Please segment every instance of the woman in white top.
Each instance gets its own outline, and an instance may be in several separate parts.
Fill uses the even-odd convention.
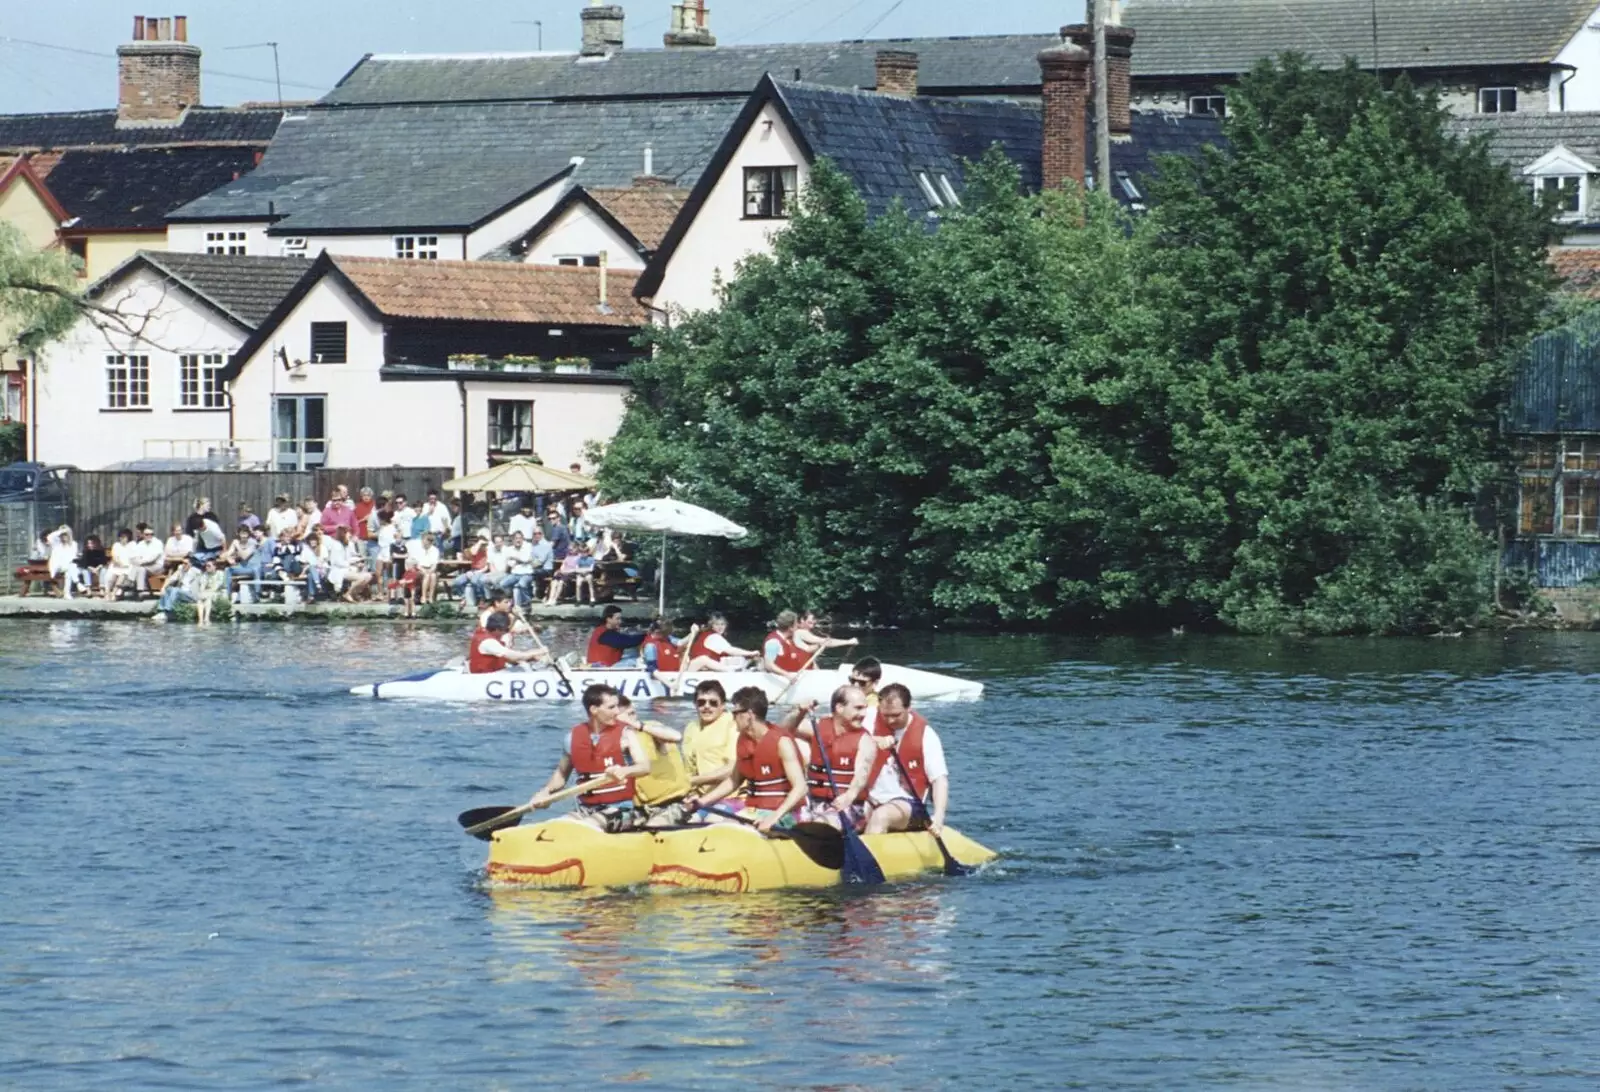
[[[63,525],[56,530],[48,534],[45,539],[48,548],[47,561],[48,571],[51,578],[61,580],[63,598],[73,599],[74,586],[79,580],[79,571],[76,563],[78,547],[68,526]]]
[[[728,619],[721,613],[712,613],[708,619],[708,632],[703,641],[698,642],[704,650],[704,654],[693,656],[683,669],[690,672],[711,671],[740,671],[745,669],[751,659],[759,658],[763,655],[760,650],[741,649],[732,645],[725,636],[728,625]]]
[[[137,567],[134,562],[133,553],[133,533],[131,529],[122,528],[110,550],[110,562],[105,571],[102,583],[103,598],[110,600],[116,598],[122,586],[126,584],[135,584],[137,577]]]
[[[300,561],[306,576],[306,593],[308,602],[314,600],[318,594],[322,583],[328,579],[328,554],[327,541],[321,534],[317,527],[314,526],[301,542]]]
[[[194,539],[185,533],[183,525],[175,522],[171,528],[171,533],[165,542],[163,550],[163,558],[169,568],[174,568],[183,559],[191,556],[194,549]]]

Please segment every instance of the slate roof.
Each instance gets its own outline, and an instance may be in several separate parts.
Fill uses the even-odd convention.
[[[479,262],[422,261],[332,256],[332,263],[384,318],[635,327],[649,324],[649,314],[632,296],[636,273],[607,270],[608,307],[600,308],[600,269]]]
[[[143,147],[161,145],[239,143],[265,146],[272,139],[282,115],[279,109],[195,108],[188,110],[178,125],[117,127],[117,110],[35,114],[0,114],[0,151],[12,152],[45,149]]]
[[[75,220],[70,229],[164,230],[167,212],[250,170],[255,166],[256,148],[235,146],[214,147],[198,146],[124,149],[99,151],[73,150],[61,154],[49,173],[49,187]]]
[[[1036,93],[1040,83],[1037,53],[1060,42],[1059,34],[860,40],[842,42],[720,46],[707,49],[625,49],[604,59],[581,59],[577,54],[423,55],[368,55],[322,101],[327,104],[585,99],[676,96],[731,96],[743,100],[765,74],[834,86],[871,88],[875,85],[875,53],[883,48],[918,52],[921,86],[931,93]]]
[[[1257,60],[1291,50],[1304,53],[1321,65],[1337,65],[1350,55],[1367,68],[1373,64],[1373,8],[1368,3],[1349,0],[1129,0],[1123,20],[1138,32],[1132,60],[1134,77],[1237,73],[1249,69]],[[1383,0],[1378,5],[1378,63],[1383,68],[1428,68],[1549,63],[1597,9],[1594,0]]]
[[[1526,167],[1560,144],[1591,162],[1600,162],[1600,112],[1568,112],[1543,114],[1521,113],[1456,117],[1449,120],[1450,128],[1460,136],[1487,136],[1491,155],[1519,169]]]
[[[257,170],[175,211],[175,220],[268,219],[269,208],[277,215],[272,234],[468,228],[477,226],[569,170],[575,182],[604,187],[627,186],[643,169],[645,145],[652,147],[654,173],[685,186],[696,179],[740,108],[739,101],[680,101],[457,104],[316,109],[287,118]]]
[[[100,295],[138,269],[147,268],[171,280],[248,330],[256,329],[311,269],[311,262],[298,258],[197,254],[142,250],[87,289],[91,298]]]

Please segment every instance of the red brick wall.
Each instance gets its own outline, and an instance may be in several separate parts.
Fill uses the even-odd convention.
[[[179,117],[184,109],[200,103],[200,49],[187,43],[168,41],[144,41],[126,44],[118,48],[119,66],[119,95],[118,116],[121,121],[173,120]]]
[[[1085,125],[1090,57],[1085,51],[1071,44],[1065,44],[1039,53],[1042,79],[1043,123],[1042,161],[1042,185],[1046,188],[1064,188],[1067,179],[1081,188],[1085,181]]]
[[[1130,100],[1131,96],[1131,59],[1136,32],[1130,27],[1108,25],[1106,29],[1108,71],[1107,86],[1109,130],[1114,136],[1131,134]],[[1092,63],[1093,49],[1092,28],[1084,23],[1061,27],[1062,38],[1088,52]]]
[[[919,77],[919,60],[916,52],[883,50],[878,52],[875,59],[876,79],[876,90],[881,93],[910,97],[917,96]]]

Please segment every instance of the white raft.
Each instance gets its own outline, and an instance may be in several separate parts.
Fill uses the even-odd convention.
[[[577,700],[587,686],[598,683],[608,684],[633,700],[692,695],[702,680],[717,680],[728,695],[746,686],[759,686],[772,702],[797,703],[813,700],[826,705],[834,689],[848,681],[849,667],[806,670],[792,686],[785,678],[760,671],[685,673],[670,694],[668,688],[675,674],[651,674],[641,670],[565,668],[565,678],[548,666],[529,669],[514,668],[487,674],[470,674],[462,667],[453,665],[396,679],[353,687],[350,693],[361,697],[459,702],[560,702]],[[970,701],[982,698],[983,684],[932,672],[883,663],[880,686],[898,682],[910,689],[914,701]]]

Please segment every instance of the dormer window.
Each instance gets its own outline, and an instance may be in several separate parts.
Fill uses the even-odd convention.
[[[1600,172],[1600,166],[1588,161],[1564,145],[1559,145],[1522,170],[1532,188],[1532,195],[1536,201],[1550,200],[1554,204],[1556,216],[1561,220],[1578,221],[1587,218],[1590,203],[1588,191],[1591,177]]]
[[[1574,218],[1581,214],[1583,207],[1583,192],[1585,188],[1585,177],[1576,175],[1548,176],[1539,179],[1538,192],[1541,197],[1555,194],[1555,205],[1558,212],[1563,218]]]
[[[1478,92],[1478,113],[1513,113],[1517,111],[1517,88],[1504,86],[1480,88]]]

